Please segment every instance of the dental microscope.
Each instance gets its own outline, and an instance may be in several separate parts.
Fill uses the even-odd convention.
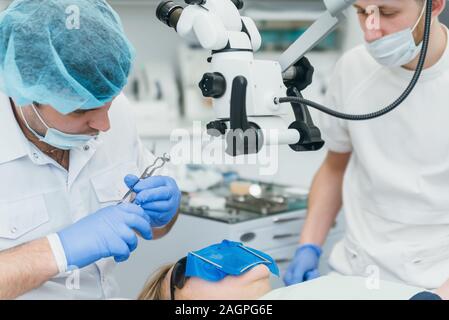
[[[206,73],[200,81],[199,86],[204,97],[212,98],[216,119],[207,125],[208,133],[213,136],[226,138],[226,153],[232,156],[258,153],[264,145],[288,145],[295,151],[312,151],[321,149],[324,145],[319,128],[314,125],[307,106],[311,106],[329,114],[349,120],[365,120],[380,116],[392,110],[403,101],[409,93],[405,92],[400,98],[391,105],[375,114],[359,116],[341,114],[303,98],[301,92],[312,82],[313,68],[304,56],[336,28],[346,17],[344,11],[357,0],[323,0],[326,7],[324,12],[276,61],[255,59],[253,54],[260,49],[262,42],[261,36],[254,21],[250,17],[241,16],[239,11],[244,5],[243,0],[185,0],[186,8],[171,1],[164,1],[159,4],[156,14],[158,19],[173,29],[189,43],[211,51],[211,55],[208,59],[212,72]],[[414,78],[407,89],[411,92],[421,72],[419,64]],[[293,110],[295,121],[289,124],[282,117]],[[423,64],[427,52],[426,33],[421,58]],[[426,30],[430,31],[430,16],[428,12]]]

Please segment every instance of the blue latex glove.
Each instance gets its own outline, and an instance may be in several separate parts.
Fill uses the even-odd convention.
[[[125,184],[137,194],[135,198],[134,203],[140,206],[145,210],[145,214],[148,216],[153,227],[162,227],[169,223],[177,213],[179,208],[181,197],[181,193],[175,181],[171,177],[157,176],[150,177],[140,181],[138,177],[133,175],[127,175],[125,178]]]
[[[320,276],[318,271],[319,259],[323,250],[320,247],[313,244],[305,244],[298,247],[295,256],[291,264],[290,264],[284,277],[284,282],[287,286],[295,284],[314,279]]]
[[[124,203],[119,205],[104,208],[84,218],[72,225],[62,230],[58,234],[65,252],[69,269],[78,268],[82,268],[95,262],[101,259],[113,256],[116,262],[121,262],[128,259],[131,252],[136,249],[138,242],[136,231],[140,233],[144,239],[148,240],[152,239],[152,231],[151,226],[144,213],[143,209],[138,206],[133,204]]]

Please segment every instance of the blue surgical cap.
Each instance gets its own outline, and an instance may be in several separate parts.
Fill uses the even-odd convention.
[[[4,11],[0,14],[0,89],[19,105],[27,105],[33,102],[50,105],[60,112],[66,114],[79,109],[94,109],[102,106],[118,95],[126,84],[134,58],[134,49],[125,35],[119,16],[104,0],[16,0]]]

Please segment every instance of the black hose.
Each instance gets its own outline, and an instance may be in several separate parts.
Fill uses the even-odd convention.
[[[428,0],[426,9],[425,30],[423,40],[423,45],[416,70],[413,77],[408,86],[398,99],[388,106],[378,111],[366,114],[362,114],[358,115],[342,113],[312,101],[299,97],[290,97],[276,98],[274,102],[281,103],[300,103],[316,109],[322,112],[340,119],[355,121],[368,120],[380,117],[396,109],[410,94],[416,85],[421,75],[426,58],[430,39],[430,32],[432,16],[432,9],[433,7],[432,0]]]

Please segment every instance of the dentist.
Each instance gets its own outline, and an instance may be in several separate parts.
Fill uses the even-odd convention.
[[[15,0],[0,16],[0,164],[0,299],[100,299],[117,296],[117,287],[111,274],[115,263],[125,261],[138,245],[137,233],[147,240],[160,238],[168,232],[176,220],[180,199],[180,192],[174,180],[168,177],[157,176],[140,181],[137,177],[154,160],[154,156],[145,151],[139,139],[127,101],[121,92],[126,83],[134,58],[134,50],[125,35],[119,17],[104,0]],[[116,204],[131,186],[137,195],[134,203]]]

